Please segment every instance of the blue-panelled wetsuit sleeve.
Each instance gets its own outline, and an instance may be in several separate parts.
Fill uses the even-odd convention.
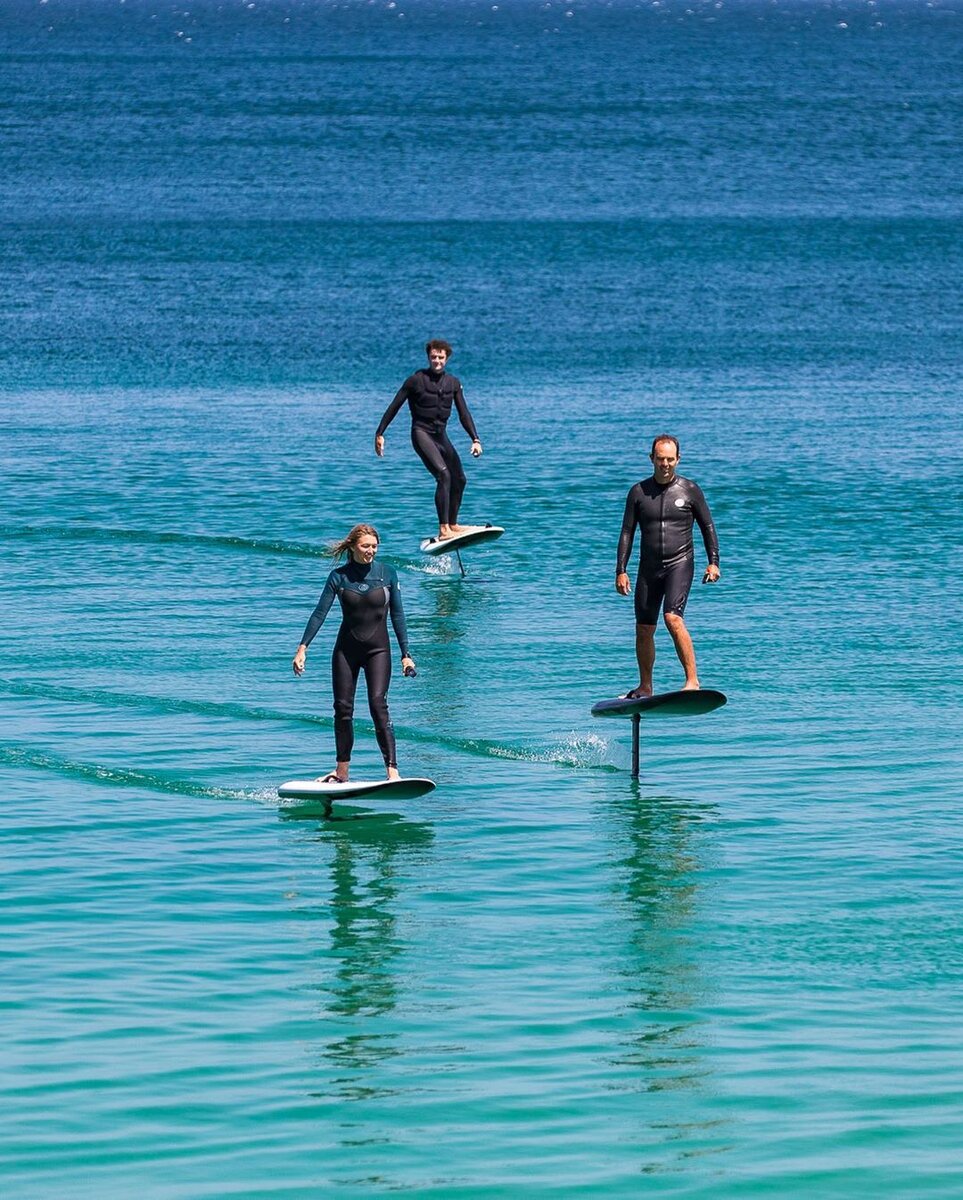
[[[406,623],[397,572],[389,566],[386,570],[386,583],[389,593],[389,612],[392,625],[401,650],[402,656],[406,658],[409,654],[409,647]]]
[[[308,646],[321,627],[332,605],[337,594],[336,572],[332,571],[329,575],[316,607],[308,621],[301,639],[301,644]]]

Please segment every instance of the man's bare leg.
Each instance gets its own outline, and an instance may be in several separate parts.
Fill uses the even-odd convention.
[[[450,528],[452,535],[460,535],[474,530],[480,527],[459,523],[458,518],[458,511],[460,504],[463,487],[459,490],[453,487],[453,494],[451,500],[451,512],[449,528]]]
[[[664,619],[668,630],[673,640],[677,654],[685,672],[685,682],[682,690],[698,690],[700,685],[696,670],[696,659],[693,644],[682,617],[674,613],[666,613]]]
[[[652,677],[656,651],[655,646],[655,625],[646,625],[636,623],[636,652],[639,669],[640,682],[638,686],[629,693],[629,697],[636,698],[652,695],[653,687]]]

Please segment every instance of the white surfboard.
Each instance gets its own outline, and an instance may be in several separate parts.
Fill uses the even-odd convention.
[[[454,553],[473,545],[477,545],[496,540],[502,536],[505,531],[503,527],[488,524],[484,526],[477,526],[464,533],[442,540],[436,537],[424,539],[420,544],[421,551],[432,556]]]
[[[321,800],[332,802],[339,800],[346,801],[377,795],[383,795],[394,800],[409,800],[426,794],[435,789],[435,782],[426,778],[408,778],[395,780],[351,781],[344,783],[325,783],[318,780],[291,780],[279,786],[277,792],[280,798],[286,800]]]

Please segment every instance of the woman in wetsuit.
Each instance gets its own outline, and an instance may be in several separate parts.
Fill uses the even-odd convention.
[[[410,656],[403,608],[396,570],[388,565],[374,562],[380,539],[372,525],[358,524],[330,552],[337,559],[347,553],[347,562],[335,567],[329,575],[317,605],[309,620],[292,662],[295,675],[303,675],[307,649],[323,623],[336,596],[340,601],[343,615],[332,658],[337,767],[322,782],[348,782],[353,739],[353,707],[359,673],[364,670],[370,710],[389,779],[399,779],[394,735],[386,702],[391,673],[391,659],[387,627],[388,613],[401,650],[404,674],[415,674],[415,663]]]
[[[446,373],[445,367],[453,348],[446,342],[436,338],[425,345],[430,365],[407,378],[382,417],[375,435],[375,449],[378,456],[383,457],[386,430],[407,399],[412,415],[411,439],[414,449],[436,481],[435,502],[439,525],[439,541],[467,532],[474,527],[457,524],[457,517],[467,480],[458,454],[447,435],[446,426],[454,405],[464,429],[472,439],[471,453],[474,458],[482,455],[482,447],[458,379]]]

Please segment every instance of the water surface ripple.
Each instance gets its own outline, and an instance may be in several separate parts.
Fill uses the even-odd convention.
[[[959,4],[870,3],[414,4],[101,5],[13,0],[4,24],[0,436],[0,811],[4,974],[0,1162],[4,1194],[21,1200],[415,1194],[478,1200],[524,1196],[959,1197],[963,1133],[960,642],[955,530],[963,499]],[[396,807],[339,806],[329,821],[278,806],[276,784],[332,765],[328,626],[295,680],[289,658],[327,574],[324,546],[358,520],[373,521],[401,578],[419,674],[390,690],[404,771],[436,779],[432,795]],[[682,437],[683,469],[704,485],[721,534],[723,582],[694,589],[688,612],[704,684],[726,689],[730,705],[706,718],[645,727],[641,783],[630,780],[628,726],[591,719],[590,704],[633,683],[632,606],[613,591],[615,543],[626,489],[646,472],[648,439],[665,428]],[[398,421],[381,462],[370,445],[377,419],[428,335],[449,336],[486,449],[470,471],[466,518],[504,523],[506,537],[457,564],[417,553],[430,524],[432,488]],[[355,774],[379,770],[371,722],[359,719]],[[680,672],[660,632],[657,683],[676,685]]]

